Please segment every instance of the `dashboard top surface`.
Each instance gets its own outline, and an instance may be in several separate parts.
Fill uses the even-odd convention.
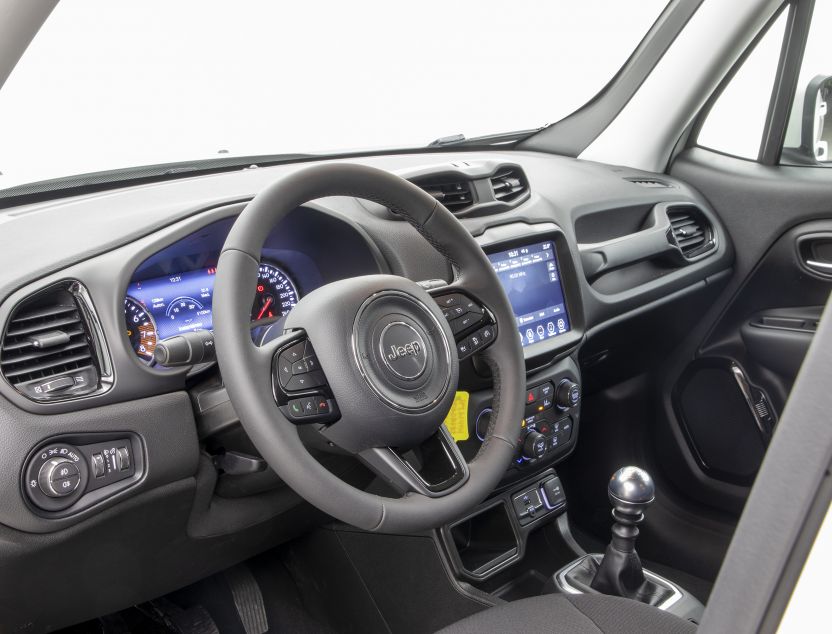
[[[3,233],[5,248],[0,253],[0,301],[22,285],[66,266],[127,243],[202,211],[233,202],[247,201],[261,189],[281,176],[305,166],[299,163],[186,178],[107,191],[8,209],[0,211],[0,229]],[[464,221],[475,234],[489,225],[514,220],[542,218],[567,226],[571,216],[590,206],[635,204],[651,199],[651,193],[624,179],[628,176],[638,176],[641,172],[556,156],[524,152],[481,152],[374,156],[348,160],[398,172],[488,159],[519,163],[527,173],[532,190],[549,202],[543,210],[531,201],[514,213]],[[340,201],[319,201],[361,223],[361,207]],[[688,200],[692,193],[678,187],[662,192],[664,199]],[[36,239],[38,257],[32,257],[33,235]]]

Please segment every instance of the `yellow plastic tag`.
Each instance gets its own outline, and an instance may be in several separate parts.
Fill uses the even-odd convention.
[[[469,438],[468,419],[468,413],[469,393],[465,391],[457,391],[455,397],[453,404],[444,423],[455,441],[464,441]]]

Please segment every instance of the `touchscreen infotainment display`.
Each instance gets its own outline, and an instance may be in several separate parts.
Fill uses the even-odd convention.
[[[561,335],[569,331],[570,327],[554,243],[550,240],[539,243],[522,246],[487,255],[507,294],[515,315],[522,345],[527,346]]]

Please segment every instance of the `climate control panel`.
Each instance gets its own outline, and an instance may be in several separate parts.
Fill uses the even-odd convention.
[[[573,410],[578,406],[580,399],[580,388],[578,383],[568,378],[561,378],[554,381],[548,381],[528,387],[525,396],[525,415],[518,440],[518,453],[516,457],[517,464],[531,463],[545,459],[549,456],[553,456],[571,441],[574,427]]]
[[[516,480],[522,472],[523,476],[544,466],[551,466],[567,456],[575,445],[580,415],[581,387],[578,367],[571,358],[566,358],[530,378],[523,396],[523,418],[519,422],[515,458],[505,480]],[[469,439],[458,444],[467,461],[475,457],[485,437],[491,420],[492,406],[490,392],[471,392],[469,403]]]

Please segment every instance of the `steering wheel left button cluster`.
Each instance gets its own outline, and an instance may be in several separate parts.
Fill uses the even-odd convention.
[[[331,423],[338,419],[339,415],[337,406],[324,374],[320,367],[317,356],[310,342],[306,339],[302,339],[279,350],[275,357],[273,375],[275,386],[275,396],[282,412],[290,421],[298,423]]]

